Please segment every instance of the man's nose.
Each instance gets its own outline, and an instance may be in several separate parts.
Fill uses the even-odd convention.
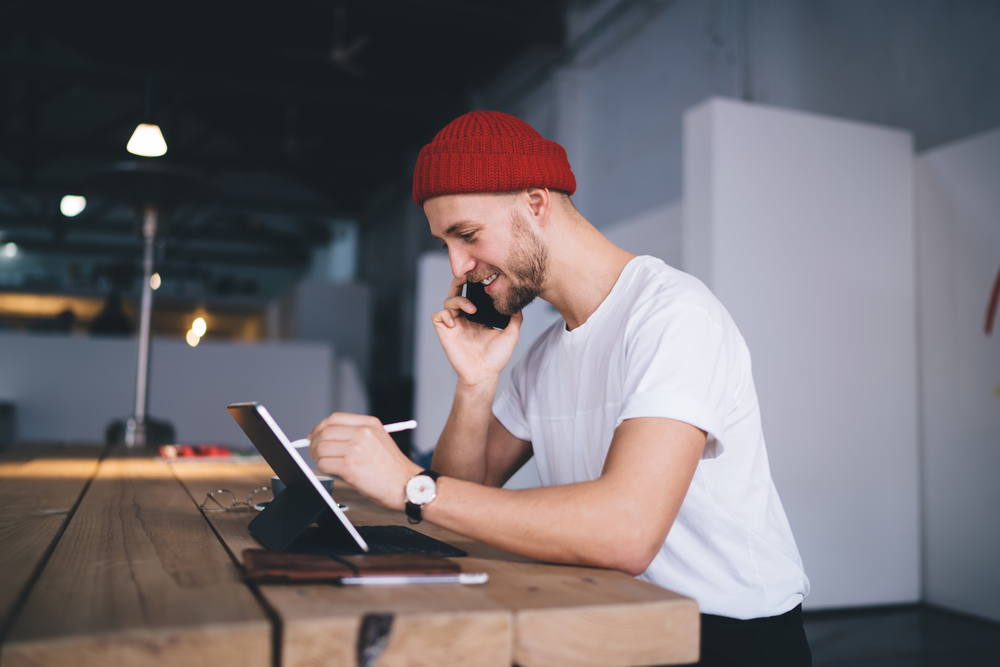
[[[464,277],[474,269],[476,265],[476,260],[466,253],[449,249],[449,257],[453,274],[457,278]]]

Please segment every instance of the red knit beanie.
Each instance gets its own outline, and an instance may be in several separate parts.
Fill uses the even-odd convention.
[[[473,111],[454,120],[437,134],[432,142],[420,151],[414,172],[413,199],[421,208],[427,199],[444,194],[478,193],[514,191],[530,187],[548,188],[572,194],[576,188],[576,182],[564,149],[559,144],[545,139],[527,123],[511,115],[494,111]]]

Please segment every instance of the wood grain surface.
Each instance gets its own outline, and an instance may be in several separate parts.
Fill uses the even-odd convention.
[[[272,659],[271,625],[253,594],[240,580],[237,569],[204,518],[166,464],[152,459],[112,458],[101,462],[95,477],[14,623],[0,656],[3,667],[26,665],[185,665],[265,667]]]
[[[282,619],[281,665],[287,667],[362,665],[357,652],[365,616],[378,615],[392,620],[384,646],[372,646],[370,653],[378,667],[472,665],[486,667],[508,667],[511,663],[511,613],[485,595],[484,588],[452,585],[377,588],[318,585],[262,585],[259,591]],[[172,464],[172,468],[199,503],[210,492],[220,488],[230,489],[242,500],[255,488],[270,483],[271,470],[265,464]],[[244,548],[260,548],[246,528],[254,514],[250,512],[209,513],[209,519],[236,558],[240,557]],[[352,491],[348,495],[335,488],[335,498],[349,504],[348,515],[360,525],[372,525],[372,516],[384,519],[373,523],[400,523],[401,517],[376,513],[366,517],[359,509],[371,505]]]
[[[64,524],[72,508],[96,470],[101,449],[88,447],[67,453],[64,446],[33,446],[16,448],[0,458],[0,573],[0,637],[10,621],[13,608]]]
[[[698,659],[700,628],[699,610],[695,601],[616,571],[545,564],[510,563],[493,560],[475,564],[480,569],[490,573],[491,581],[503,584],[491,589],[491,598],[515,611],[514,662],[523,667],[537,667],[567,665],[590,666],[662,665],[691,663]]]
[[[516,664],[526,667],[554,665],[660,665],[686,663],[698,659],[699,617],[695,601],[615,571],[537,563],[471,540],[426,522],[412,528],[470,552],[468,558],[456,559],[466,572],[489,572],[491,581],[484,586],[397,587],[384,589],[339,588],[327,586],[261,586],[262,594],[283,619],[282,665],[354,665],[359,630],[365,614],[382,613],[393,615],[392,633],[377,665],[432,664]],[[211,467],[177,463],[173,469],[196,498],[223,486],[242,496],[268,481],[272,471],[265,465],[218,464]],[[406,524],[405,515],[378,507],[338,480],[332,495],[350,508],[346,513],[355,525]],[[213,525],[235,555],[256,544],[246,527],[253,515],[249,513],[210,514]]]

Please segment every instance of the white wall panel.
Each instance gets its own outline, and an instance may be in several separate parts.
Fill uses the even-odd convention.
[[[18,434],[20,439],[35,440],[76,440],[103,441],[105,428],[111,420],[125,417],[131,413],[135,398],[136,344],[134,339],[117,338],[111,339],[36,335],[0,334],[0,397],[16,402],[18,413]]]
[[[454,397],[457,375],[449,363],[431,322],[432,315],[443,307],[449,284],[453,278],[447,254],[440,252],[426,252],[418,258],[416,286],[416,308],[414,330],[414,414],[418,424],[411,441],[418,452],[425,453],[433,449],[446,423]]]
[[[331,401],[331,346],[317,343],[245,345],[206,341],[193,349],[182,341],[155,339],[152,346],[149,415],[168,420],[175,426],[179,442],[250,445],[225,409],[230,402],[258,400],[264,403],[290,437],[301,437],[327,414]],[[136,347],[135,339],[122,339],[5,334],[0,336],[0,397],[18,405],[20,439],[28,440],[102,441],[107,423],[130,415],[134,404]]]
[[[989,291],[1000,264],[1000,129],[920,155],[916,161],[921,345],[922,420],[924,484],[924,595],[928,602],[1000,621],[1000,480],[1000,324],[989,339],[984,333],[983,322]]]
[[[790,521],[813,587],[805,606],[812,608],[913,602],[920,597],[915,294],[912,142],[909,134],[896,130],[714,98],[687,113],[685,120],[684,268],[706,282],[730,312],[750,347],[772,473]]]
[[[328,343],[310,343],[246,345],[207,341],[192,349],[183,341],[159,340],[154,343],[150,396],[150,412],[153,416],[169,418],[177,429],[178,438],[186,442],[192,439],[249,445],[248,440],[225,409],[229,403],[237,401],[261,401],[290,438],[302,438],[321,420],[328,415],[332,403],[332,346]]]

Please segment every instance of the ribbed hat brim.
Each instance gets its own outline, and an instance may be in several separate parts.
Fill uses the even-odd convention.
[[[545,139],[520,119],[498,112],[472,112],[452,122],[420,151],[414,173],[413,198],[419,207],[428,199],[439,195],[513,191],[529,187],[543,187],[573,193],[577,187],[564,148],[557,143]]]

